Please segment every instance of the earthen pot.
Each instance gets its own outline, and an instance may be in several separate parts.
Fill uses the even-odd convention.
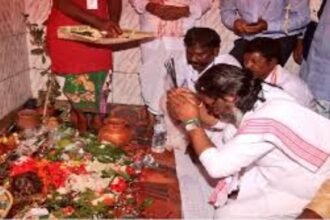
[[[40,116],[36,110],[30,109],[24,109],[18,112],[17,125],[22,129],[31,129],[37,127],[40,123]]]
[[[56,111],[56,109],[52,106],[47,106],[46,111],[46,116],[54,116],[54,115]],[[44,106],[41,106],[36,109],[39,115],[43,116],[44,112]]]
[[[125,120],[121,118],[112,117],[110,118],[105,119],[105,125],[99,130],[98,137],[100,141],[104,141],[112,143],[117,146],[120,147],[129,144],[132,139],[133,135],[133,132],[129,125],[125,122]]]

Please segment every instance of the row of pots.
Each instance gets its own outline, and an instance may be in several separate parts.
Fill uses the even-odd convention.
[[[131,141],[133,136],[133,132],[129,125],[128,125],[124,119],[115,117],[105,118],[103,125],[99,131],[98,136],[99,140],[111,143],[119,147],[127,145]],[[17,123],[18,127],[22,129],[32,129],[36,127],[41,124],[41,116],[43,111],[39,109],[33,110],[35,109],[24,109],[18,112]],[[47,115],[52,115],[55,111],[49,110],[47,111]]]

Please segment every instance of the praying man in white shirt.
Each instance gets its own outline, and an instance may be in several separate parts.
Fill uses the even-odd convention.
[[[193,145],[192,146],[209,175],[215,178],[219,178],[219,182],[210,198],[210,202],[216,206],[215,217],[223,219],[245,218],[254,219],[258,218],[265,219],[294,219],[310,201],[321,185],[330,175],[330,138],[328,134],[330,127],[330,121],[297,103],[295,99],[277,87],[264,83],[251,74],[231,65],[218,64],[207,70],[198,80],[196,84],[197,94],[182,88],[171,90],[168,94],[168,108],[172,116],[183,123]],[[203,127],[203,121],[199,109],[201,105],[205,105],[210,113],[222,121],[233,124],[238,130],[235,136],[221,148],[216,148],[207,136]],[[239,188],[238,196],[234,199],[223,200],[222,193],[231,185],[223,181],[225,177],[238,174]]]
[[[176,161],[176,167],[182,201],[182,211],[187,219],[195,218],[206,219],[212,218],[214,213],[214,208],[207,203],[209,196],[213,189],[213,185],[216,185],[217,181],[209,177],[200,169],[199,165],[194,163],[186,152],[186,148],[188,144],[188,140],[186,138],[186,134],[181,125],[174,122],[167,114],[164,96],[163,103],[163,108],[166,116],[165,119],[167,131],[167,141],[166,146],[169,150],[174,148],[174,152]],[[175,59],[175,68],[178,87],[183,87],[195,92],[195,84],[207,69],[218,63],[225,63],[241,67],[238,61],[232,56],[228,54],[220,54],[221,38],[215,30],[205,27],[193,27],[187,31],[184,37],[185,54],[178,59]],[[218,131],[218,120],[211,115],[207,115],[206,108],[200,108],[202,114],[209,119],[209,128],[205,128],[209,136],[220,147],[222,144],[222,131]],[[173,84],[168,76],[168,88],[173,89]],[[196,210],[196,207],[200,207],[201,210]]]

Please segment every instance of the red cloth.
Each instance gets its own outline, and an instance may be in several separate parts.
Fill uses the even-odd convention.
[[[57,36],[57,29],[59,26],[70,25],[78,25],[82,23],[72,19],[53,7],[51,14],[47,22],[47,34],[46,39],[48,46],[49,53],[52,63],[51,68],[53,72],[60,74],[78,74],[111,69],[112,64],[112,59],[110,47],[94,45],[71,41],[58,39]],[[88,10],[88,12],[104,19],[108,18],[107,0],[98,0],[98,10]],[[76,5],[86,10],[87,10],[86,0],[72,0]]]

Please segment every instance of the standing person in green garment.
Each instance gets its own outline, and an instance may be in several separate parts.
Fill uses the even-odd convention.
[[[93,125],[101,125],[101,116],[107,112],[106,108],[107,98],[111,81],[112,59],[112,55],[111,48],[71,41],[63,40],[57,38],[57,30],[59,26],[84,25],[89,25],[107,33],[108,37],[116,37],[122,33],[122,31],[119,26],[119,22],[122,8],[122,0],[53,0],[53,5],[50,17],[47,22],[47,35],[46,39],[50,57],[52,62],[51,67],[52,72],[65,78],[65,82],[63,92],[72,104],[76,113],[77,119],[77,127],[81,132],[85,132],[88,127],[87,113],[94,113]]]

